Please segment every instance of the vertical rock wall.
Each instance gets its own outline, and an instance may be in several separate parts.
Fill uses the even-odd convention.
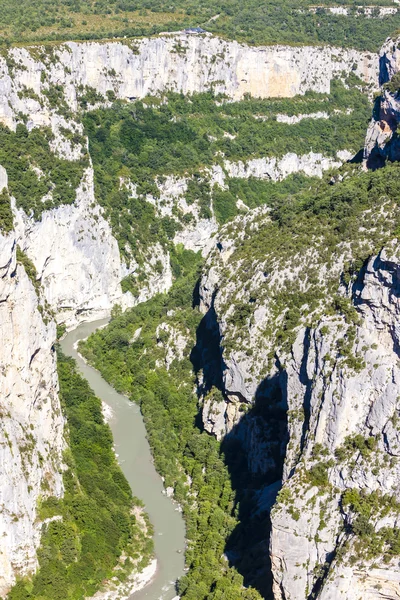
[[[58,383],[54,345],[56,334],[54,321],[44,316],[36,291],[23,266],[16,262],[16,237],[12,233],[5,236],[0,234],[0,466],[1,481],[0,496],[0,597],[6,593],[17,576],[32,572],[37,566],[36,549],[40,541],[41,524],[38,514],[41,499],[51,495],[60,497],[63,493],[62,474],[63,428],[64,424],[58,394]]]

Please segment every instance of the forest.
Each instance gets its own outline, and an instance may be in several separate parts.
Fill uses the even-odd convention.
[[[88,156],[82,156],[81,160],[73,161],[58,158],[49,146],[54,136],[49,128],[36,128],[29,132],[25,124],[18,122],[15,132],[0,123],[0,164],[7,170],[9,193],[16,198],[17,208],[22,207],[27,214],[39,219],[43,211],[57,206],[75,203],[76,191],[82,178],[84,169],[88,164]],[[4,191],[0,200],[0,221],[10,228],[10,216],[6,214],[9,210],[9,199]]]
[[[3,0],[0,9],[0,37],[3,44],[27,42],[104,39],[153,35],[163,31],[177,31],[187,27],[200,25],[207,30],[217,35],[251,44],[330,44],[377,52],[387,36],[400,27],[400,13],[379,17],[376,11],[371,18],[358,11],[357,6],[393,6],[392,0],[342,0],[338,1],[320,0],[317,11],[309,9],[315,4],[305,0],[248,0],[244,3],[237,0],[106,0],[23,0],[19,3],[12,0]],[[329,13],[327,6],[347,6],[351,12],[346,16]]]

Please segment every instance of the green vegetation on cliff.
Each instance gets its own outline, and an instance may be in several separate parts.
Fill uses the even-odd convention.
[[[113,319],[109,326],[93,335],[82,346],[83,353],[110,383],[139,403],[144,416],[156,466],[183,506],[188,529],[187,574],[179,583],[181,597],[192,600],[213,599],[257,598],[256,590],[241,588],[241,576],[221,558],[228,539],[239,524],[239,512],[232,493],[232,471],[228,474],[220,444],[197,426],[198,402],[193,390],[196,381],[188,357],[196,342],[195,331],[200,325],[201,316],[192,306],[192,294],[197,276],[194,260],[193,269],[187,268],[190,275],[178,280],[168,295],[160,295]],[[376,172],[365,173],[347,167],[344,179],[333,185],[327,177],[310,189],[304,189],[284,199],[276,197],[269,215],[256,213],[249,229],[238,220],[227,225],[222,236],[240,240],[229,261],[230,265],[241,265],[221,274],[221,288],[237,289],[238,295],[228,300],[235,308],[231,317],[231,335],[223,337],[224,353],[235,344],[241,344],[240,334],[255,310],[270,293],[271,329],[265,332],[265,339],[274,348],[290,343],[299,323],[311,324],[311,313],[324,301],[323,314],[343,314],[344,343],[337,346],[337,358],[350,368],[358,368],[358,356],[351,357],[352,332],[358,319],[357,312],[347,299],[336,294],[341,280],[353,280],[365,260],[399,232],[400,165],[395,164]],[[256,263],[279,261],[283,266],[300,252],[305,257],[313,247],[318,247],[318,254],[311,254],[315,269],[328,264],[327,274],[322,282],[311,269],[301,280],[301,291],[296,285],[277,291],[258,285],[253,291],[251,284]],[[319,486],[322,494],[326,492],[328,463],[319,462],[308,474],[308,483]],[[330,276],[329,269],[343,245],[347,245],[354,261],[344,265],[343,272]],[[384,530],[376,539],[379,549],[387,544],[389,557],[398,549],[398,531]],[[370,517],[365,516],[354,523],[354,532],[362,541],[373,525],[363,522]],[[183,359],[174,348],[174,340],[179,333],[188,340]],[[168,347],[172,348],[174,359],[167,364]],[[373,446],[372,440],[367,440],[365,453]],[[244,228],[244,236],[236,234],[236,229]],[[357,447],[365,442],[354,440]],[[133,335],[142,327],[139,337]],[[354,502],[346,495],[346,503]],[[220,393],[214,389],[217,401]]]
[[[0,124],[0,163],[7,171],[9,193],[16,198],[17,207],[23,208],[26,213],[39,219],[43,211],[64,204],[71,204],[75,201],[77,189],[82,178],[84,169],[88,164],[87,156],[77,161],[71,161],[58,158],[49,146],[54,137],[49,129],[34,128],[30,133],[24,124],[18,123],[15,132]],[[3,192],[0,201],[0,222],[6,230],[10,227],[11,220],[7,193]]]
[[[18,2],[12,0],[3,0],[0,9],[0,34],[4,40],[16,42],[31,41],[79,39],[101,39],[117,37],[147,35],[164,31],[173,31],[199,24],[212,33],[252,44],[273,44],[277,43],[298,44],[331,44],[376,51],[393,30],[400,27],[400,13],[379,17],[376,9],[371,18],[357,10],[357,6],[394,6],[390,0],[343,0],[336,2],[321,0],[315,12],[315,4],[307,0],[248,0],[244,3],[237,0],[226,0],[222,2],[211,0],[127,0],[25,0]],[[339,5],[349,7],[349,15],[333,15],[325,7]]]
[[[366,260],[380,251],[383,246],[399,233],[399,220],[400,168],[398,164],[391,164],[376,172],[363,172],[356,168],[342,167],[343,181],[334,184],[329,175],[309,188],[305,187],[284,200],[277,196],[270,204],[271,212],[258,214],[251,222],[252,227],[246,227],[243,241],[237,245],[229,260],[229,268],[221,270],[220,288],[237,289],[236,299],[230,296],[229,303],[238,306],[230,317],[232,326],[224,340],[225,352],[243,347],[241,312],[240,307],[244,303],[247,308],[246,323],[253,318],[254,311],[268,301],[270,318],[265,330],[266,350],[291,343],[300,324],[309,326],[323,315],[343,314],[348,326],[346,337],[338,348],[338,356],[350,367],[358,370],[363,367],[362,355],[353,356],[351,351],[354,340],[354,327],[357,323],[358,314],[348,299],[338,295],[340,276],[345,285],[354,280]],[[302,280],[286,281],[280,286],[269,286],[268,276],[264,285],[252,284],[256,264],[265,265],[266,273],[270,263],[284,272],[296,260],[301,260],[304,276]],[[238,220],[227,224],[223,236],[234,240],[240,238],[243,224]],[[341,276],[334,267],[341,264],[344,255],[346,261]],[[319,273],[326,268],[328,272],[320,279]]]
[[[342,502],[344,510],[350,510],[353,517],[349,528],[354,536],[344,542],[349,547],[349,542],[353,540],[352,554],[350,560],[351,564],[368,561],[383,555],[384,562],[388,563],[395,557],[400,556],[400,528],[386,525],[377,530],[376,526],[380,519],[390,516],[396,522],[400,514],[400,505],[397,501],[395,495],[384,495],[379,489],[372,492],[349,487],[343,495]],[[345,547],[340,551],[344,553]]]
[[[13,216],[11,206],[11,200],[8,191],[4,188],[0,193],[0,230],[7,233],[13,229]]]
[[[69,427],[69,447],[64,456],[67,469],[64,473],[65,494],[63,500],[52,497],[43,500],[40,509],[40,519],[53,519],[43,526],[41,545],[38,552],[39,570],[32,578],[20,580],[7,596],[9,600],[81,600],[94,594],[105,581],[114,575],[123,582],[136,563],[141,569],[147,564],[152,554],[151,527],[146,532],[139,526],[132,511],[135,506],[140,507],[140,501],[132,497],[131,490],[116,460],[112,447],[112,437],[110,427],[104,422],[100,401],[77,371],[74,361],[58,352],[58,371],[62,404]],[[123,552],[125,560],[119,561]]]

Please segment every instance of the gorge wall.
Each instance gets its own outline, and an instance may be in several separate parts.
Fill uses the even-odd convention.
[[[309,316],[311,296],[319,293],[311,289],[310,280],[301,276],[317,265],[325,302],[336,291],[325,288],[325,282],[332,277],[338,281],[349,255],[344,247],[339,249],[330,265],[322,259],[320,248],[312,247],[287,262],[270,253],[254,262],[249,272],[234,240],[243,240],[247,249],[249,242],[244,232],[250,226],[253,236],[268,224],[268,215],[254,215],[248,223],[235,225],[234,233],[218,238],[222,249],[211,255],[200,291],[203,312],[215,311],[214,324],[220,340],[222,389],[225,400],[215,401],[212,395],[203,397],[203,427],[220,438],[237,439],[245,450],[247,467],[254,478],[262,481],[253,504],[254,516],[269,509],[282,479],[282,489],[272,504],[270,548],[274,599],[322,598],[326,599],[397,598],[400,579],[397,559],[383,559],[383,555],[363,556],[367,542],[353,534],[360,507],[344,502],[349,489],[365,498],[365,505],[377,493],[378,505],[371,509],[374,531],[383,535],[399,526],[398,504],[385,506],[385,495],[399,499],[398,431],[397,427],[399,371],[398,340],[398,241],[394,240],[376,256],[372,256],[357,280],[344,294],[355,305],[353,320],[343,315],[316,316],[314,324],[297,327],[293,344],[283,345],[276,338],[291,310],[291,293],[304,297],[303,311]],[[349,343],[354,360],[346,361],[339,349]],[[283,313],[278,311],[275,303],[282,292],[287,299]]]
[[[376,99],[373,117],[369,126],[367,133],[364,151],[364,160],[367,167],[372,168],[378,168],[384,164],[386,160],[397,162],[400,158],[400,146],[398,138],[397,129],[400,118],[400,105],[399,92],[400,82],[397,77],[400,69],[400,52],[398,46],[398,40],[388,39],[383,46],[380,53],[380,83],[382,87],[382,95]]]
[[[50,84],[63,86],[66,101],[73,112],[78,109],[79,86],[90,86],[105,97],[108,92],[113,92],[117,98],[130,100],[171,90],[185,94],[212,90],[217,94],[226,94],[231,100],[240,100],[246,93],[256,97],[289,97],[309,91],[329,93],[331,79],[345,76],[352,72],[377,90],[379,65],[377,56],[369,53],[331,47],[292,47],[278,46],[254,48],[234,42],[227,42],[215,37],[186,35],[181,34],[129,42],[89,43],[69,43],[54,47],[34,47],[9,50],[7,56],[1,60],[1,86],[0,121],[10,127],[15,126],[16,114],[20,111],[27,115],[33,125],[52,125],[52,111],[41,108],[39,100],[20,98],[17,93],[24,87],[32,89],[39,97]]]
[[[52,318],[46,315],[36,291],[23,266],[16,260],[16,236],[12,233],[7,235],[0,235],[0,325],[2,345],[1,355],[0,400],[1,419],[0,438],[0,461],[2,477],[0,496],[0,597],[6,593],[17,576],[27,575],[37,568],[36,550],[40,541],[42,522],[38,513],[41,501],[50,496],[61,497],[63,493],[62,472],[62,453],[65,448],[63,433],[64,424],[58,393],[58,383],[54,345],[55,335],[55,324]]]
[[[202,417],[204,428],[219,438],[238,442],[246,457],[247,469],[259,487],[253,498],[253,515],[269,514],[272,522],[269,543],[273,597],[278,600],[319,599],[327,600],[398,599],[400,587],[400,571],[393,540],[398,537],[400,496],[398,455],[399,371],[398,313],[399,309],[399,244],[397,236],[386,223],[397,223],[398,209],[395,199],[382,190],[378,203],[358,216],[358,227],[352,231],[352,237],[326,248],[321,223],[305,243],[299,222],[286,239],[284,234],[286,221],[282,217],[283,229],[279,230],[268,209],[259,209],[220,230],[216,247],[209,253],[200,287],[200,307],[219,347],[212,360],[202,366],[206,379],[201,382]],[[376,105],[380,108],[367,133],[365,154],[368,166],[382,166],[385,162],[397,160],[398,91],[385,87]],[[398,42],[389,39],[381,51],[382,84],[392,81],[398,71]],[[358,203],[350,188],[338,193]],[[209,393],[210,386],[218,386],[223,396]],[[383,133],[378,141],[373,132]],[[308,227],[311,232],[312,211]]]

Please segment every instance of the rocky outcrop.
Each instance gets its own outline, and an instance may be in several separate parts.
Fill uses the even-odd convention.
[[[266,243],[269,224],[268,209],[259,209],[236,221],[220,233],[217,247],[210,253],[200,289],[202,311],[212,320],[221,349],[211,370],[220,374],[202,382],[204,428],[221,439],[236,440],[244,452],[248,471],[259,486],[253,507],[254,519],[272,504],[270,546],[274,599],[279,600],[315,598],[326,600],[398,599],[400,574],[397,555],[389,551],[391,535],[397,536],[400,522],[399,449],[398,417],[400,413],[399,328],[400,255],[398,239],[388,243],[378,255],[372,255],[356,279],[344,286],[342,277],[346,262],[351,260],[351,249],[344,243],[328,260],[318,234],[300,254],[288,257],[281,253],[262,252],[257,236]],[[294,330],[294,337],[285,339],[285,322],[291,318],[291,295],[304,297],[303,310],[307,316]],[[334,314],[320,304],[314,318],[307,307],[319,289],[324,302],[329,302],[330,294],[340,294],[346,308]],[[317,288],[313,289],[308,278],[318,268]],[[281,484],[281,490],[275,503],[273,498]],[[372,534],[376,536],[376,546],[370,543]],[[203,364],[203,372],[207,379],[207,366]],[[369,244],[367,230],[363,242]]]
[[[18,243],[35,264],[45,298],[57,315],[57,319],[71,327],[79,320],[101,318],[109,314],[113,303],[125,303],[119,283],[128,271],[121,263],[119,248],[108,224],[94,198],[93,179],[93,170],[88,167],[78,190],[75,204],[61,207],[44,212],[40,221],[27,217],[23,210],[14,209],[15,219],[15,229]]]
[[[395,161],[400,160],[400,144],[397,133],[397,128],[400,121],[400,99],[399,92],[395,85],[388,84],[400,70],[400,51],[398,47],[398,40],[393,40],[389,38],[382,47],[380,54],[380,69],[379,78],[382,89],[381,97],[376,98],[373,117],[367,131],[364,150],[364,163],[369,168],[377,168],[383,165],[386,160]]]
[[[345,16],[354,15],[358,17],[373,18],[384,18],[397,13],[399,9],[397,7],[387,6],[359,6],[348,8],[344,6],[328,6],[314,6],[309,8],[309,12],[317,13],[317,11],[326,11],[332,14]]]
[[[16,262],[16,239],[14,234],[0,235],[0,326],[1,334],[0,363],[0,468],[1,476],[0,497],[0,596],[5,595],[15,580],[16,576],[33,572],[37,566],[36,550],[39,544],[42,524],[38,512],[41,500],[52,495],[60,497],[63,493],[62,475],[63,429],[64,424],[58,394],[58,384],[54,343],[56,334],[54,321],[46,317],[34,287],[22,265]]]
[[[391,80],[394,75],[400,70],[400,50],[398,47],[398,40],[396,39],[388,38],[382,46],[379,56],[379,84],[383,85]]]
[[[252,159],[244,163],[240,161],[236,163],[225,161],[224,166],[229,177],[240,178],[245,178],[254,177],[262,179],[270,179],[273,181],[279,181],[294,173],[303,173],[308,176],[322,177],[324,171],[332,168],[336,168],[352,158],[353,154],[349,151],[338,151],[336,160],[318,153],[311,152],[305,155],[299,156],[293,153],[288,153],[281,158],[272,157],[268,158]]]
[[[400,98],[398,93],[392,93],[387,90],[383,90],[381,98],[378,99],[375,109],[375,115],[368,127],[364,150],[364,160],[368,168],[376,168],[382,166],[386,160],[392,161],[396,161],[400,159],[400,144],[397,133],[397,128],[400,121]]]

